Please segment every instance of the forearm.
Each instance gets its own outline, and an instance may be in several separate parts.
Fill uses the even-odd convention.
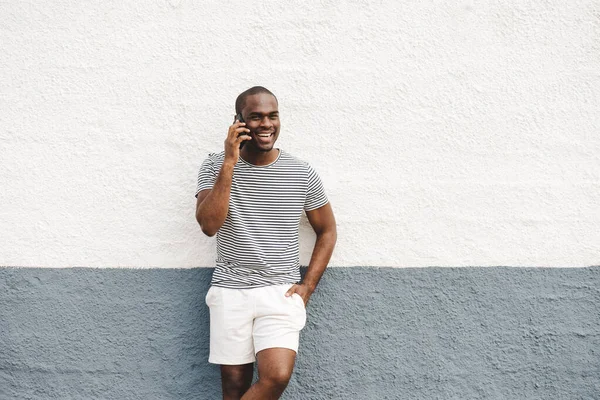
[[[205,199],[198,206],[196,212],[196,218],[205,234],[209,236],[213,236],[218,231],[225,221],[228,212],[233,172],[235,164],[228,163],[224,163],[221,168],[214,185],[212,189]]]
[[[318,233],[317,232],[317,237],[308,268],[308,269],[302,283],[307,286],[312,291],[314,291],[329,262],[336,243],[337,237],[336,229],[334,228]]]

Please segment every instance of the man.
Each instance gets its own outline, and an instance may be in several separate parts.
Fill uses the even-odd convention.
[[[217,235],[217,260],[206,302],[210,309],[210,363],[221,364],[223,399],[278,399],[286,388],[292,373],[299,342],[299,333],[306,323],[306,306],[330,259],[336,240],[336,225],[333,213],[317,174],[308,164],[275,147],[280,129],[278,100],[267,88],[257,86],[249,89],[239,95],[236,101],[236,120],[229,128],[223,152],[209,155],[200,168],[197,191],[196,219],[207,236]],[[303,209],[317,236],[307,273],[300,284],[298,233],[300,219]],[[258,381],[251,386],[254,360],[258,368]]]

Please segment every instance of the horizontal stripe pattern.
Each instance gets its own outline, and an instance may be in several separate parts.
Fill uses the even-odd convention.
[[[211,283],[216,286],[231,288],[248,288],[287,283],[294,283],[300,281],[299,262],[299,225],[302,211],[309,211],[323,206],[328,202],[320,177],[310,165],[281,150],[278,157],[272,164],[264,166],[255,166],[240,158],[234,168],[228,214],[224,223],[217,233],[217,253],[216,264]],[[203,162],[199,172],[196,197],[201,190],[212,189],[224,160],[224,152],[212,154]]]

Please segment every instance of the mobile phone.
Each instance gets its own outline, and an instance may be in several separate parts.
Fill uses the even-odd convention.
[[[237,113],[239,114],[236,114],[234,120],[234,124],[237,121],[244,123],[246,122],[244,120],[241,113]],[[249,135],[249,133],[245,132],[243,132],[239,134],[242,135]]]
[[[241,113],[237,113],[234,118],[234,123],[237,121],[244,123],[245,122],[243,118]],[[242,141],[240,144],[240,149],[244,146],[245,142],[246,141]],[[243,132],[239,134],[241,135],[245,135],[249,136],[249,133],[245,132]]]

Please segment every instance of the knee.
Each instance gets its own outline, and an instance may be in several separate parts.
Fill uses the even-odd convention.
[[[224,394],[227,397],[239,398],[247,391],[250,386],[252,377],[252,369],[246,368],[223,368],[221,372],[222,384],[222,389]]]
[[[222,386],[223,394],[227,396],[233,396],[237,398],[241,397],[247,390],[249,386],[245,382],[242,378],[235,379],[230,377],[222,380]]]
[[[270,387],[278,391],[283,391],[287,386],[291,377],[291,371],[284,369],[278,369],[280,370],[270,371],[269,374],[263,377],[259,377],[259,381],[260,381],[265,385]]]

